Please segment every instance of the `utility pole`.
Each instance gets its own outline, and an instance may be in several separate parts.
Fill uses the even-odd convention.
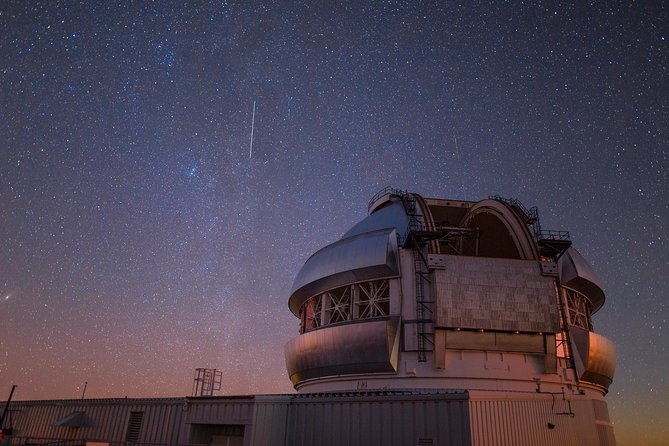
[[[2,414],[2,416],[0,416],[0,437],[1,439],[2,430],[4,423],[5,418],[9,410],[9,405],[11,401],[14,392],[17,385],[12,385],[12,386],[8,400],[6,402],[4,410]]]

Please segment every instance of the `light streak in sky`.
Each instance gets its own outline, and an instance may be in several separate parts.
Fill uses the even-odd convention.
[[[255,113],[256,103],[254,100],[253,104],[252,123],[251,128],[250,143],[249,154],[249,158],[250,160],[252,155],[253,139],[254,129]]]
[[[454,139],[456,151],[456,156],[458,161],[460,161],[460,155],[459,148],[456,135],[455,137],[454,135]]]

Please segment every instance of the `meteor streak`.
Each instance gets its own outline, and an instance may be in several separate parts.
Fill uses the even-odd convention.
[[[249,158],[250,160],[252,155],[253,139],[254,129],[255,113],[256,103],[254,100],[253,104],[252,123],[251,128],[250,143],[249,154]]]

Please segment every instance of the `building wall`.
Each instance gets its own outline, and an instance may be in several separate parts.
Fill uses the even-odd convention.
[[[492,394],[488,392],[471,392],[470,415],[472,430],[472,446],[531,446],[535,445],[558,446],[568,445],[597,446],[615,446],[615,441],[605,401],[570,396],[565,401],[560,394],[543,394],[526,397],[515,394]]]
[[[97,440],[109,442],[125,442],[130,413],[134,411],[145,412],[138,441],[144,443],[177,444],[182,424],[182,413],[183,399],[145,399],[75,400],[15,402],[11,404],[12,420],[14,437],[77,439]],[[81,411],[86,413],[86,424],[81,427],[56,427],[55,423],[73,413]],[[5,420],[5,427],[9,426],[9,420]]]
[[[328,446],[345,445],[359,446],[377,445],[392,446],[417,445],[421,439],[430,440],[436,445],[469,445],[470,441],[467,398],[465,393],[453,395],[418,395],[402,397],[383,396],[351,397],[295,398],[291,403],[287,426],[286,445],[296,446],[319,445]]]
[[[603,398],[595,398],[567,393],[564,400],[561,394],[476,391],[443,391],[414,389],[402,391],[385,390],[320,394],[266,395],[228,397],[131,400],[120,399],[77,401],[73,400],[17,402],[11,404],[14,416],[15,437],[11,444],[21,445],[26,443],[26,438],[77,439],[114,443],[124,443],[130,411],[144,411],[144,418],[137,446],[158,445],[180,446],[195,442],[208,443],[217,440],[210,435],[208,440],[193,434],[232,431],[244,432],[229,443],[247,446],[375,445],[400,446],[421,444],[491,446],[559,446],[573,444],[588,446],[614,446],[615,442],[606,404]],[[54,423],[75,411],[85,411],[91,426],[76,428],[55,427]]]
[[[443,269],[433,269],[436,286],[436,326],[444,327],[554,333],[559,331],[554,280],[550,277],[541,276],[539,263],[534,261],[457,256],[443,256]]]
[[[292,395],[260,395],[255,397],[255,401],[253,419],[253,425],[251,428],[249,438],[249,444],[253,445],[274,446],[282,446],[287,445],[286,441],[287,431],[287,423],[290,403],[293,397]]]
[[[243,446],[251,446],[251,433],[253,424],[255,404],[255,396],[240,396],[238,397],[218,397],[192,398],[184,399],[183,409],[184,413],[184,424],[181,429],[180,444],[210,444],[213,439],[212,434],[216,426],[243,427]]]

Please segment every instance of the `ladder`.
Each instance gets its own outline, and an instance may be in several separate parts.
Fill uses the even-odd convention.
[[[424,239],[416,235],[424,230],[423,216],[418,213],[416,199],[408,193],[405,193],[400,196],[408,216],[409,216],[409,240],[413,254],[415,277],[416,321],[417,344],[418,358],[418,362],[426,362],[427,358],[427,351],[432,351],[434,346],[433,319],[433,301],[426,296],[425,285],[425,281],[429,282],[429,272],[426,259],[422,251],[425,245]]]
[[[433,318],[433,301],[427,299],[425,295],[424,282],[428,280],[427,276],[430,272],[424,271],[425,261],[420,246],[414,246],[413,252],[415,276],[416,314],[418,362],[426,362],[426,352],[434,349]]]
[[[565,368],[572,369],[577,385],[579,382],[579,378],[572,351],[572,345],[569,330],[569,322],[564,303],[562,289],[559,278],[556,278],[557,302],[558,315],[559,319],[561,334],[562,338],[557,346],[562,348],[562,350],[565,362]]]

